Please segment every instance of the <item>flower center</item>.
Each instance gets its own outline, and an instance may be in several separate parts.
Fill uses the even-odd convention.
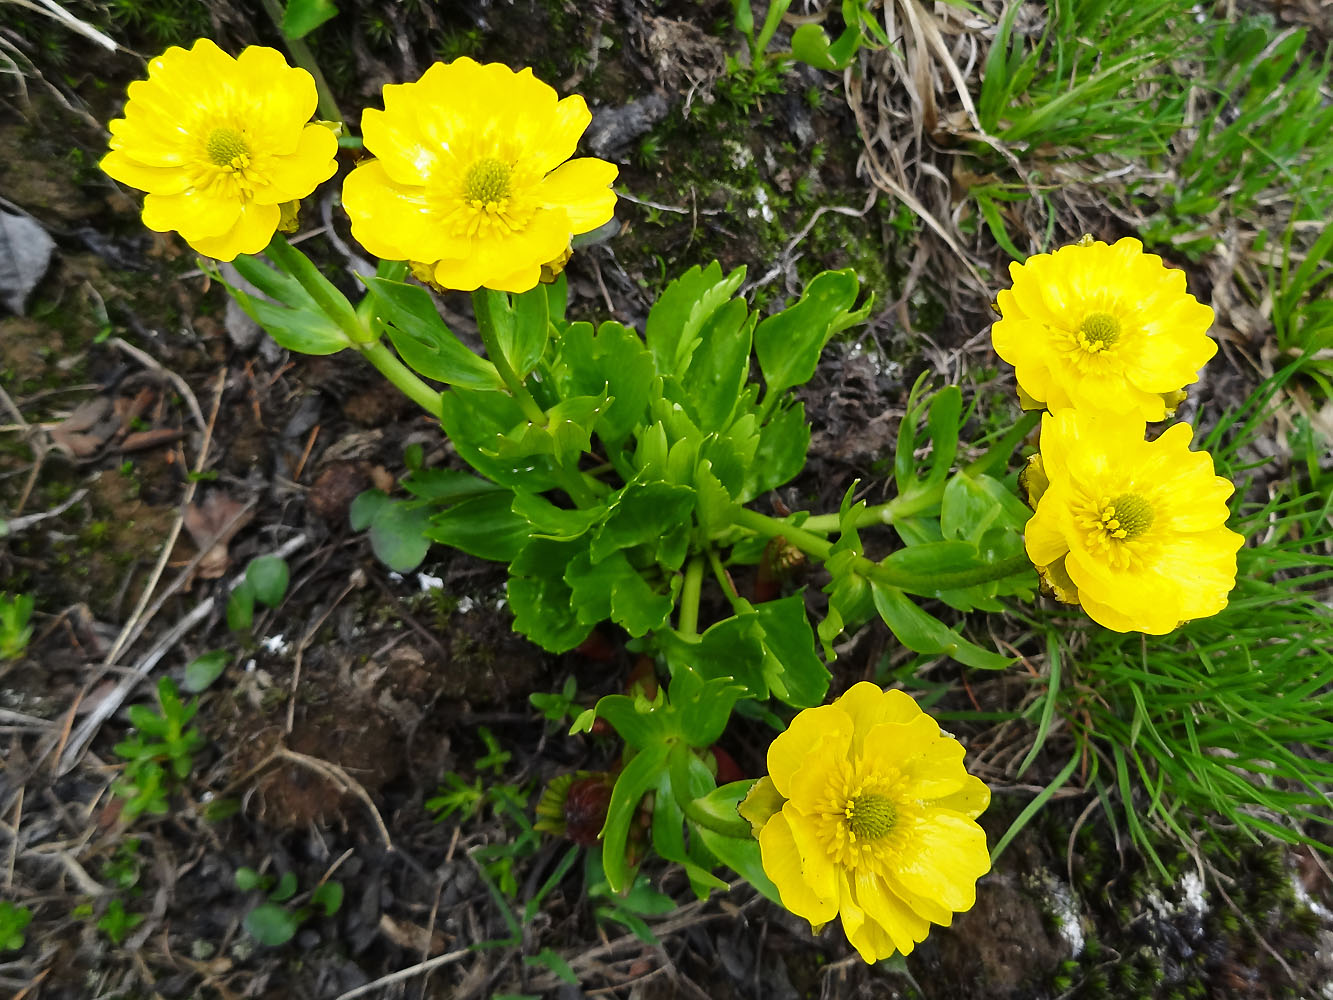
[[[845,817],[847,826],[854,839],[877,840],[888,834],[894,827],[897,817],[897,809],[893,802],[886,796],[874,794],[861,794],[850,800],[845,808]]]
[[[242,169],[249,165],[250,155],[249,147],[240,131],[230,127],[223,126],[212,129],[206,140],[206,152],[211,162],[216,166],[225,168]]]
[[[1118,319],[1108,313],[1094,312],[1086,316],[1079,328],[1078,335],[1080,346],[1090,354],[1097,354],[1115,345],[1121,335],[1121,327]]]
[[[494,211],[503,207],[503,203],[510,196],[512,169],[510,165],[494,157],[488,157],[478,161],[469,168],[464,178],[463,187],[463,197],[474,209]]]
[[[1150,504],[1139,494],[1127,493],[1113,499],[1104,505],[1099,516],[1101,526],[1111,537],[1124,540],[1132,539],[1142,534],[1153,524],[1154,516]]]

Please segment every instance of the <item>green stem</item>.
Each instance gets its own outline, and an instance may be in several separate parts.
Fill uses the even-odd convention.
[[[474,310],[480,333],[488,357],[527,418],[537,426],[546,427],[548,420],[545,411],[539,406],[522,380],[510,364],[499,342],[498,333],[490,311],[487,289],[481,287],[472,293]]]
[[[712,567],[715,578],[726,595],[737,613],[751,609],[749,602],[741,598],[724,566],[718,553],[714,548],[710,547],[707,551],[707,556]]]
[[[373,341],[377,337],[362,321],[357,312],[344,295],[323,276],[302,250],[291,245],[282,233],[275,232],[263,252],[280,272],[297,281],[328,320],[340,329],[351,345]]]
[[[970,477],[988,473],[994,466],[1007,462],[1013,455],[1018,446],[1037,425],[1044,411],[1033,410],[1025,412],[1011,430],[985,453],[982,457],[966,466],[963,471]]]
[[[926,576],[903,572],[858,556],[851,566],[855,572],[880,583],[914,594],[928,596],[944,590],[961,589],[981,583],[1005,578],[1031,567],[1031,562],[1024,553],[972,569]],[[735,514],[735,523],[765,537],[781,536],[806,553],[822,561],[829,559],[833,546],[827,540],[796,526],[741,507]]]
[[[293,39],[282,32],[284,8],[280,0],[263,0],[263,6],[280,32],[296,64],[311,74],[316,88],[319,113],[324,120],[343,123],[345,120],[309,46],[303,39]]]
[[[728,837],[745,840],[754,840],[753,830],[749,821],[739,818],[734,822],[725,821],[704,811],[692,800],[681,803],[682,811],[690,822]]]
[[[766,516],[746,508],[736,508],[733,515],[735,523],[765,537],[782,536],[806,554],[811,555],[823,562],[830,557],[833,546],[831,542],[801,527]]]
[[[698,635],[698,620],[703,574],[706,560],[702,554],[696,553],[690,560],[686,568],[680,596],[680,607],[677,631],[685,638],[690,639]]]
[[[885,503],[866,507],[856,514],[852,523],[857,528],[890,523],[914,515],[941,502],[943,494],[943,485],[931,489],[903,494]],[[801,525],[807,531],[822,534],[841,531],[842,521],[839,512],[810,516]]]
[[[689,769],[692,752],[683,745],[678,744],[671,750],[668,762],[672,791],[677,803],[688,820],[697,825],[729,837],[748,840],[753,838],[752,826],[738,814],[734,821],[711,814],[699,806],[689,792]]]
[[[914,515],[939,504],[942,500],[945,483],[929,489],[908,492],[884,503],[866,507],[855,516],[853,523],[856,528],[882,524],[887,525]],[[1027,411],[1011,430],[981,457],[963,468],[962,472],[971,477],[982,475],[1011,458],[1016,448],[1037,424],[1041,416],[1041,411]],[[842,517],[836,513],[810,516],[801,526],[807,531],[822,534],[840,531]]]
[[[380,341],[352,345],[396,387],[425,410],[438,421],[442,418],[442,394],[428,386],[408,368]]]

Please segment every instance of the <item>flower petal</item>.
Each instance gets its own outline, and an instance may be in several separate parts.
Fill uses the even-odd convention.
[[[287,155],[273,158],[263,174],[269,185],[255,191],[255,201],[261,204],[275,204],[300,199],[310,194],[321,183],[333,175],[336,170],[337,139],[331,130],[321,125],[308,125],[301,130],[297,146]]]
[[[896,951],[905,955],[911,953],[915,945],[926,938],[930,928],[930,921],[914,910],[877,875],[858,869],[851,883],[852,890],[866,918],[866,926],[878,927]]]
[[[172,167],[149,166],[129,156],[121,150],[113,149],[101,160],[100,168],[115,180],[151,194],[164,195],[178,194],[189,186],[189,177],[185,171]]]
[[[218,236],[197,238],[187,240],[196,251],[221,261],[230,261],[240,254],[258,254],[266,247],[276,230],[281,214],[280,208],[276,205],[262,205],[255,202],[249,202],[241,208],[237,221],[228,231]]]
[[[907,723],[923,716],[923,712],[912,697],[900,689],[884,690],[869,682],[862,681],[854,685],[835,702],[836,706],[846,713],[852,721],[855,735],[851,753],[856,756],[862,755],[865,736],[876,726],[885,723]]]
[[[378,159],[357,166],[343,181],[343,203],[352,221],[352,233],[356,240],[372,254],[386,260],[435,260],[457,249],[446,236],[425,188],[403,185],[393,180]]]
[[[813,924],[823,924],[838,914],[838,890],[836,879],[830,880],[831,864],[819,854],[813,859],[805,859],[799,850],[784,810],[772,816],[761,831],[759,838],[762,866],[777,888],[784,906]]]
[[[883,723],[874,727],[864,739],[864,755],[872,760],[890,762],[901,771],[905,794],[914,799],[934,799],[961,791],[967,776],[963,764],[964,749],[958,741],[941,733],[938,722],[923,713],[909,723]]]
[[[217,197],[198,191],[186,191],[173,194],[147,194],[144,199],[143,220],[148,228],[158,232],[177,231],[189,242],[202,238],[224,234],[236,224],[242,209],[240,201]]]
[[[948,809],[959,813],[973,820],[988,808],[991,798],[991,794],[987,785],[977,777],[968,774],[962,789],[934,801],[930,804],[937,808]]]
[[[524,114],[515,124],[515,134],[523,144],[534,167],[543,173],[549,172],[574,155],[580,138],[591,122],[591,115],[582,96],[572,95],[560,100],[547,112]]]
[[[780,794],[790,799],[792,777],[819,743],[825,741],[834,746],[850,747],[853,734],[853,722],[846,712],[835,704],[808,709],[797,714],[786,731],[780,735],[770,744],[767,755],[768,771]]]
[[[610,186],[618,174],[618,168],[613,164],[595,158],[581,158],[565,162],[545,177],[538,186],[538,197],[544,207],[562,207],[569,217],[571,234],[579,234],[591,231],[612,218],[617,197]]]
[[[275,49],[262,46],[250,46],[243,50],[237,60],[233,80],[238,95],[242,94],[246,105],[243,115],[249,133],[255,143],[269,153],[282,155],[293,152],[304,136],[303,130],[316,110],[318,99],[314,79],[308,71],[290,66],[282,54]]]
[[[520,293],[534,288],[540,279],[541,265],[556,258],[568,243],[568,224],[562,211],[538,211],[526,230],[501,236],[480,237],[451,245],[436,263],[435,279],[443,287],[469,291],[482,286],[498,290]]]
[[[969,910],[975,901],[975,881],[991,867],[984,832],[972,819],[950,810],[927,807],[902,821],[912,825],[905,832],[894,869],[897,878],[909,892],[933,900],[955,911]]]

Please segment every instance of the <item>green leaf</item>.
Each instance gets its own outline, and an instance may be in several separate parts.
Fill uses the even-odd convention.
[[[615,551],[656,540],[667,530],[688,520],[695,504],[695,491],[688,487],[659,482],[636,483],[626,486],[610,504],[610,512],[593,537],[589,555],[595,561],[603,559]]]
[[[477,557],[508,563],[515,557],[529,538],[530,528],[527,520],[511,510],[514,495],[506,490],[472,498],[433,515],[425,532],[431,540],[454,547]]]
[[[234,875],[234,882],[238,889],[247,892],[263,888],[271,882],[271,878],[262,875],[254,869],[243,865],[237,869]]]
[[[281,30],[285,37],[290,40],[300,39],[333,17],[338,13],[338,7],[330,0],[289,0],[282,17]]]
[[[732,513],[737,506],[730,493],[713,473],[712,463],[707,460],[700,460],[693,476],[697,498],[694,511],[703,534],[710,536],[724,530],[733,522]]]
[[[1017,248],[1010,236],[998,206],[985,187],[974,187],[969,191],[975,199],[989,230],[998,245],[1015,260],[1021,263],[1026,260],[1027,255]]]
[[[527,425],[527,419],[518,404],[507,392],[485,391],[457,387],[441,395],[442,426],[457,452],[468,464],[492,481],[521,491],[540,492],[558,485],[549,459],[543,455],[520,458],[498,457],[493,453],[498,438]]]
[[[621,892],[630,884],[633,874],[626,856],[629,831],[643,796],[656,784],[660,771],[664,768],[669,747],[664,743],[655,743],[635,755],[620,773],[613,788],[602,833],[603,849],[603,863],[608,884],[614,892]]]
[[[726,884],[691,859],[686,845],[684,829],[685,817],[677,797],[673,783],[676,774],[683,773],[687,783],[692,783],[697,777],[688,767],[681,768],[674,765],[681,756],[697,760],[688,749],[679,745],[673,748],[669,756],[672,763],[659,774],[653,808],[651,832],[654,850],[665,860],[683,865],[698,898],[706,898],[710,890],[726,888]],[[684,797],[688,800],[712,787],[711,778],[704,768],[702,777],[707,781],[699,791],[687,787]]]
[[[243,921],[244,929],[260,943],[272,947],[279,946],[288,942],[295,934],[299,926],[299,922],[294,915],[276,903],[266,902],[258,906],[247,914]]]
[[[840,331],[864,320],[872,305],[868,302],[862,309],[852,312],[859,288],[854,272],[850,270],[821,272],[808,284],[798,302],[760,322],[754,333],[755,351],[766,385],[765,408],[775,405],[777,397],[788,389],[806,383],[813,375],[820,355],[831,337]]]
[[[613,400],[596,425],[596,432],[607,445],[615,446],[626,440],[634,429],[648,420],[648,402],[653,392],[656,369],[651,355],[635,331],[613,322],[604,322],[597,329],[595,337],[590,323],[574,323],[557,340],[558,353],[554,366],[554,374],[563,396],[594,395],[607,391]]]
[[[416,468],[402,483],[403,487],[417,498],[428,500],[437,505],[446,506],[476,497],[496,493],[512,496],[511,490],[461,470],[432,468]],[[353,524],[354,530],[363,530],[370,523],[367,517],[362,525]],[[374,494],[380,491],[366,491]],[[353,510],[357,507],[354,501]]]
[[[657,636],[673,674],[683,667],[696,671],[704,680],[723,679],[735,682],[745,688],[747,697],[763,700],[770,696],[763,670],[765,655],[763,644],[763,630],[754,612],[736,615],[716,623],[697,638],[686,638],[673,631],[667,631]]]
[[[670,703],[678,714],[680,731],[689,746],[701,749],[709,747],[721,736],[731,716],[732,706],[747,693],[745,686],[733,683],[730,678],[717,678],[705,680],[686,664],[679,664],[673,669],[669,693]]]
[[[759,431],[759,440],[753,461],[747,466],[744,487],[737,499],[741,502],[746,502],[784,484],[793,478],[804,468],[810,439],[810,429],[805,418],[804,404],[798,402],[767,421]]]
[[[951,573],[974,569],[985,564],[975,544],[967,541],[939,541],[912,545],[891,553],[879,564],[890,570],[929,578],[933,574]]]
[[[282,346],[303,353],[321,355],[336,353],[351,343],[346,332],[361,327],[355,311],[344,295],[298,250],[292,248],[281,234],[275,234],[265,252],[279,266],[274,269],[255,256],[241,255],[233,262],[239,274],[268,298],[259,298],[230,285],[217,275],[238,304]],[[313,296],[309,288],[317,289],[319,298]]]
[[[277,343],[285,349],[312,356],[325,356],[339,352],[349,345],[349,341],[339,328],[321,315],[281,307],[260,299],[250,297],[234,287],[230,292],[244,311]]]
[[[988,491],[964,472],[959,472],[946,483],[941,504],[940,525],[944,538],[951,539],[976,540],[985,532],[1001,513],[1001,508]]]
[[[516,462],[536,456],[553,455],[558,462],[570,461],[590,448],[592,429],[608,405],[608,398],[604,388],[600,396],[580,396],[563,400],[546,411],[547,422],[544,426],[525,420],[481,447],[482,453],[490,457]]]
[[[665,375],[678,375],[685,372],[700,341],[700,330],[711,315],[735,293],[746,275],[743,267],[734,270],[724,278],[719,263],[714,261],[705,269],[695,266],[668,285],[651,309],[647,318],[645,338],[659,373]]]
[[[332,916],[338,912],[344,899],[344,888],[340,882],[334,880],[325,882],[315,888],[311,894],[310,905],[322,907],[325,917]]]
[[[931,402],[928,419],[928,428],[933,447],[930,470],[925,481],[927,488],[943,483],[951,468],[956,454],[961,410],[961,393],[958,387],[951,385],[939,391]]]
[[[593,625],[609,617],[621,625],[633,636],[638,637],[664,626],[673,607],[671,596],[655,592],[621,552],[617,551],[594,564],[586,550],[570,561],[564,577],[571,588],[574,611],[584,625]]]
[[[522,379],[534,368],[543,355],[547,343],[549,324],[547,292],[540,285],[527,292],[511,296],[507,293],[484,288],[474,299],[478,322],[493,327],[495,334],[495,342],[518,377]]]
[[[754,888],[771,901],[781,905],[781,900],[777,889],[763,868],[759,843],[751,838],[734,838],[697,824],[690,827],[718,860],[747,880]]]
[[[276,886],[269,895],[269,899],[274,902],[285,902],[295,895],[298,885],[295,873],[289,871],[282,874]]]
[[[803,596],[797,595],[756,605],[754,609],[763,630],[763,644],[765,652],[764,676],[774,695],[783,702],[797,708],[807,708],[822,704],[829,685],[830,673],[815,651],[815,638],[807,616]]]
[[[199,656],[187,665],[184,672],[183,685],[187,692],[198,693],[208,688],[219,678],[230,660],[230,654],[222,650],[216,650]]]
[[[735,407],[736,416],[729,425],[716,434],[709,435],[700,442],[699,460],[710,462],[714,474],[732,498],[741,496],[761,440],[758,417],[753,411],[753,405],[758,389],[754,384],[748,384],[743,389]]]
[[[273,554],[253,558],[247,566],[245,577],[247,583],[252,587],[256,600],[271,608],[277,607],[285,595],[289,581],[289,569],[284,559]]]
[[[590,632],[590,626],[580,622],[574,610],[572,590],[563,577],[566,569],[575,557],[586,550],[586,544],[532,538],[511,563],[507,591],[514,618],[513,628],[550,652],[565,652],[581,643]]]
[[[370,524],[369,537],[375,555],[384,565],[395,572],[406,573],[418,567],[424,559],[430,545],[430,509],[425,507],[392,500],[379,505]]]
[[[387,326],[387,332],[398,353],[406,364],[420,374],[444,383],[478,389],[502,389],[503,382],[493,364],[467,348],[447,326],[437,311],[433,297],[424,288],[372,276],[366,282],[375,303],[378,316]]]
[[[226,607],[226,619],[228,627],[231,631],[246,631],[252,627],[255,598],[254,591],[248,580],[244,580],[230,592]]]
[[[792,33],[791,50],[793,58],[816,69],[834,71],[842,69],[830,54],[830,44],[827,36],[818,23],[807,23],[798,26]]]
[[[720,431],[728,425],[748,373],[754,317],[749,315],[744,299],[731,299],[715,310],[700,328],[700,342],[680,383],[686,394],[684,401],[699,429],[705,433]]]
[[[512,511],[529,523],[532,535],[564,540],[572,540],[581,537],[607,516],[608,508],[603,504],[581,509],[568,509],[558,507],[543,497],[528,493],[513,494]]]
[[[362,492],[354,499],[349,509],[349,521],[351,529],[358,532],[366,530],[373,521],[375,515],[383,505],[389,502],[388,494],[378,489],[371,489]]]
[[[526,964],[545,967],[567,984],[577,986],[580,981],[577,975],[563,958],[550,947],[543,947],[536,956],[525,956],[523,960]]]
[[[564,323],[568,297],[567,278],[563,270],[553,282],[543,284],[546,291],[548,304],[548,313],[551,323],[557,326]]]
[[[875,607],[896,637],[911,650],[928,655],[943,654],[966,665],[983,669],[1003,669],[1012,664],[1012,659],[983,649],[967,640],[919,607],[898,589],[871,581]]]
[[[762,894],[774,902],[781,902],[776,888],[763,869],[758,841],[751,837],[731,837],[698,824],[692,824],[691,831],[700,837],[719,861],[731,868],[748,881]],[[695,805],[709,814],[729,822],[739,819],[738,807],[753,785],[752,780],[742,780],[721,786],[701,798],[695,799]]]
[[[679,735],[675,727],[673,714],[663,709],[661,704],[625,695],[609,695],[601,697],[592,711],[592,719],[599,717],[605,719],[628,746],[641,750],[660,744]]]

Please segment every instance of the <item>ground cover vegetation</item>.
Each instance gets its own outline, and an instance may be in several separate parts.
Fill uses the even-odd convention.
[[[1313,995],[1330,978],[1329,792],[1333,778],[1329,369],[1333,251],[1328,25],[1315,4],[789,2],[484,8],[265,0],[258,19],[238,5],[22,3],[0,43],[14,80],[3,234],[5,429],[0,614],[6,863],[0,977],[25,996],[681,996],[1168,997]]]

